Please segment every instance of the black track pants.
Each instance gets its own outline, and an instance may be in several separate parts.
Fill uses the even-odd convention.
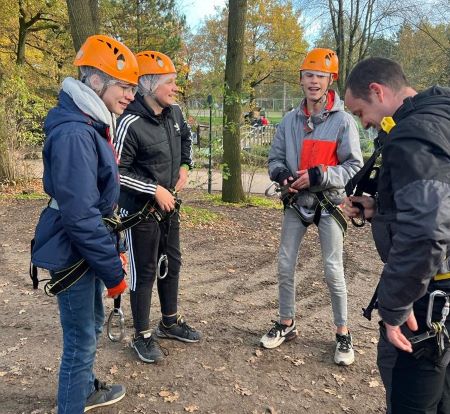
[[[153,286],[156,276],[159,246],[163,237],[159,223],[152,218],[138,224],[126,232],[130,261],[130,299],[135,331],[139,332],[146,331],[150,328],[149,324],[151,300]],[[179,229],[179,215],[175,214],[171,219],[169,235],[167,245],[167,253],[169,265],[168,274],[164,280],[157,279],[157,285],[162,314],[169,315],[177,313],[177,306],[179,275],[181,264]]]

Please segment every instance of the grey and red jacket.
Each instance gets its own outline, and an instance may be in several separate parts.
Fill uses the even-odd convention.
[[[301,207],[314,208],[318,202],[313,193],[321,190],[329,200],[336,204],[340,204],[345,196],[344,188],[346,184],[363,165],[360,147],[358,129],[353,117],[344,110],[344,105],[335,91],[329,90],[327,98],[327,103],[321,114],[312,116],[307,112],[305,99],[299,107],[285,115],[277,129],[269,155],[269,174],[271,179],[280,183],[289,176],[296,177],[296,171],[307,169],[310,173],[311,187],[299,193],[297,202]]]
[[[406,100],[393,116],[396,125],[388,134],[380,133],[379,137],[382,145],[382,162],[378,187],[377,212],[372,221],[372,229],[376,245],[382,259],[385,263],[378,288],[378,302],[380,315],[384,321],[392,325],[398,326],[404,323],[416,302],[430,290],[440,289],[450,293],[450,280],[434,281],[433,276],[450,272],[449,260],[450,250],[450,88],[433,87]]]
[[[121,190],[119,205],[122,214],[133,213],[141,209],[147,201],[154,199],[156,188],[159,184],[167,189],[174,189],[179,177],[180,166],[184,164],[191,168],[193,168],[191,131],[178,105],[172,105],[164,109],[158,117],[138,92],[134,101],[129,105],[124,113],[118,120],[117,137],[115,145],[119,160],[119,166]]]

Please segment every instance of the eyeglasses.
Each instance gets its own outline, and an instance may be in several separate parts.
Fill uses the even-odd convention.
[[[131,85],[117,81],[113,80],[107,83],[110,86],[116,85],[122,88],[124,96],[127,93],[132,93],[133,96],[135,96],[138,90],[138,86]]]

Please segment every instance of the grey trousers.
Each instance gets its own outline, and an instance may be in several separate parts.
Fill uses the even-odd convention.
[[[321,217],[318,228],[324,269],[325,279],[330,293],[335,326],[347,326],[347,293],[343,267],[343,237],[342,230],[331,216],[327,215]],[[295,297],[296,288],[295,273],[300,244],[307,230],[294,210],[288,207],[285,211],[283,222],[278,260],[279,311],[281,319],[295,319],[296,310]]]

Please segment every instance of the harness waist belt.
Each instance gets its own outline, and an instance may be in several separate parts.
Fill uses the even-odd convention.
[[[433,279],[434,281],[438,281],[450,279],[450,272],[446,273],[437,274]]]

